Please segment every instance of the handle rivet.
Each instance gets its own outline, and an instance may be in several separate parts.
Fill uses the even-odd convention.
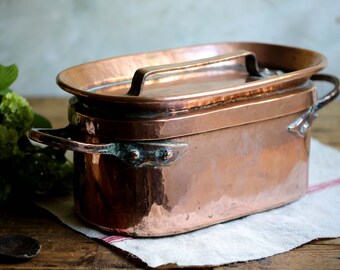
[[[131,149],[130,154],[131,159],[135,160],[139,159],[140,155],[140,152],[137,150],[132,150]]]
[[[171,158],[173,155],[173,151],[169,149],[165,150],[165,151],[162,156],[163,160],[167,160]]]

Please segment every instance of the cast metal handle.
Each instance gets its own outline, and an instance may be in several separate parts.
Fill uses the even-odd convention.
[[[126,94],[133,96],[138,96],[142,94],[144,82],[145,82],[147,77],[152,75],[174,71],[181,71],[196,68],[200,68],[209,65],[216,64],[222,62],[231,60],[242,57],[245,57],[246,68],[250,75],[255,76],[261,76],[258,66],[255,54],[251,52],[244,50],[238,50],[233,52],[212,57],[196,60],[178,63],[162,65],[146,67],[140,68],[136,70],[132,80],[131,86],[129,92]]]
[[[312,80],[319,81],[325,81],[333,84],[332,90],[321,98],[302,115],[288,126],[288,131],[300,137],[305,137],[308,130],[311,126],[313,121],[317,116],[317,111],[325,106],[332,101],[339,95],[340,87],[339,79],[334,76],[326,74],[316,74],[311,77]]]
[[[338,78],[332,75],[326,74],[316,74],[312,76],[311,79],[317,81],[325,81],[330,83],[333,84],[333,87],[331,91],[327,94],[318,100],[318,102],[314,105],[315,107],[316,112],[317,111],[332,101],[339,95],[340,87],[340,83]]]
[[[71,125],[60,129],[31,129],[29,135],[32,140],[48,145],[72,151],[94,154],[99,154],[112,155],[118,158],[125,163],[138,167],[153,166],[155,167],[160,166],[165,166],[169,165],[181,157],[188,149],[189,145],[185,143],[163,142],[156,141],[144,142],[120,142],[97,144],[82,142],[72,139],[74,133]]]

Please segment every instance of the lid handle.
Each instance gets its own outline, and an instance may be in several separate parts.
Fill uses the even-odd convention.
[[[144,83],[147,77],[153,75],[173,71],[184,70],[192,68],[197,68],[209,65],[231,60],[242,57],[245,57],[246,68],[250,75],[255,76],[261,76],[258,66],[255,54],[251,52],[244,50],[238,50],[233,52],[212,57],[190,61],[183,62],[179,63],[170,64],[154,66],[140,68],[136,70],[132,80],[131,86],[129,92],[126,94],[133,96],[138,96],[142,94],[143,88]]]

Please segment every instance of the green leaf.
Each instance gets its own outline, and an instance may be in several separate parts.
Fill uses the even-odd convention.
[[[13,65],[7,66],[0,65],[0,90],[2,90],[6,89],[17,79],[18,73],[18,69],[16,65],[15,64],[11,64]]]
[[[34,128],[52,128],[52,124],[51,123],[48,119],[41,115],[36,113],[34,113],[34,116],[32,126]]]
[[[1,97],[6,95],[7,93],[12,92],[10,89],[1,89],[0,91],[0,95]]]

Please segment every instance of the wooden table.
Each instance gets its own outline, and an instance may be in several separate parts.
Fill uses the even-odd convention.
[[[130,255],[103,245],[76,232],[65,226],[49,213],[30,203],[17,205],[2,203],[0,207],[0,235],[20,233],[32,236],[40,240],[43,246],[41,253],[33,259],[27,262],[11,264],[0,264],[0,269],[122,269],[134,269],[146,267],[142,262]],[[243,263],[239,263],[213,268],[218,269],[232,268],[237,269],[340,269],[340,238],[335,239],[324,239],[313,241],[291,251],[264,259]],[[318,120],[314,122],[312,132],[314,137],[325,143],[340,149],[340,101],[329,105],[320,111]],[[67,124],[66,111],[67,101],[63,99],[52,99],[29,99],[36,112],[43,114],[52,121],[55,127],[61,127]]]

